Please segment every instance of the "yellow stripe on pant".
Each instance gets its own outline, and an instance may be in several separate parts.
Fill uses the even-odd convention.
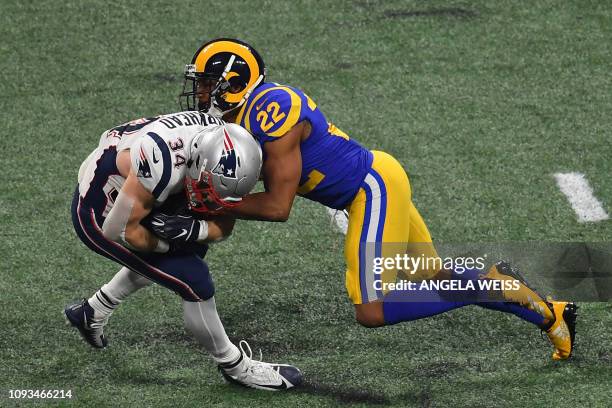
[[[346,278],[346,287],[349,297],[354,304],[368,303],[381,298],[388,291],[381,288],[380,282],[395,282],[398,270],[392,269],[386,270],[379,275],[374,274],[372,261],[374,257],[395,258],[397,254],[403,256],[408,249],[409,243],[414,245],[426,256],[433,257],[437,256],[428,230],[422,218],[412,203],[410,185],[407,174],[397,160],[385,152],[373,151],[374,159],[370,170],[356,196],[347,209],[349,214],[348,227],[344,251],[347,265]],[[434,271],[421,270],[411,278],[422,279],[431,275]]]

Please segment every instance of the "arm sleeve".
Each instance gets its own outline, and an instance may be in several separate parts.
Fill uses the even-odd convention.
[[[131,247],[125,238],[125,230],[131,214],[134,203],[134,200],[126,195],[122,190],[120,190],[112,208],[105,219],[102,227],[103,235],[107,238],[113,241],[118,242],[131,249]]]

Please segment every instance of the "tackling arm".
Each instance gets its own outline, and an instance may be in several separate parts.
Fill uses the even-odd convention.
[[[238,206],[225,209],[224,213],[243,219],[253,219],[257,220],[283,222],[288,219],[298,186],[301,174],[301,160],[300,143],[303,135],[307,130],[307,122],[301,122],[293,127],[281,138],[272,142],[268,142],[264,146],[266,157],[262,170],[264,180],[265,192],[246,195]]]
[[[235,218],[228,216],[219,216],[212,219],[206,221],[208,225],[208,235],[205,242],[216,242],[221,241],[227,238],[232,234],[233,228],[235,224]]]

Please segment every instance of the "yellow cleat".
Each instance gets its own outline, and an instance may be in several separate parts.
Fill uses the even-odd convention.
[[[549,322],[554,321],[554,314],[551,308],[545,299],[527,285],[526,281],[520,272],[512,267],[505,261],[500,261],[491,267],[486,274],[481,275],[481,278],[496,280],[515,280],[519,282],[519,290],[502,290],[504,301],[517,303],[539,314]]]
[[[551,326],[545,331],[555,350],[552,355],[553,360],[563,360],[571,357],[575,339],[575,329],[577,314],[577,307],[574,303],[561,301],[553,301],[549,303],[554,312],[556,318]]]

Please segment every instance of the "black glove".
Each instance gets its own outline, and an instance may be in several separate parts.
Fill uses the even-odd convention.
[[[200,221],[189,216],[181,215],[169,215],[162,213],[155,213],[146,220],[145,226],[151,230],[157,236],[166,240],[170,243],[195,243],[199,235],[200,229]]]
[[[191,242],[168,242],[169,247],[167,252],[160,254],[163,255],[177,255],[194,254],[200,257],[200,258],[204,258],[207,252],[209,247],[207,243]]]

